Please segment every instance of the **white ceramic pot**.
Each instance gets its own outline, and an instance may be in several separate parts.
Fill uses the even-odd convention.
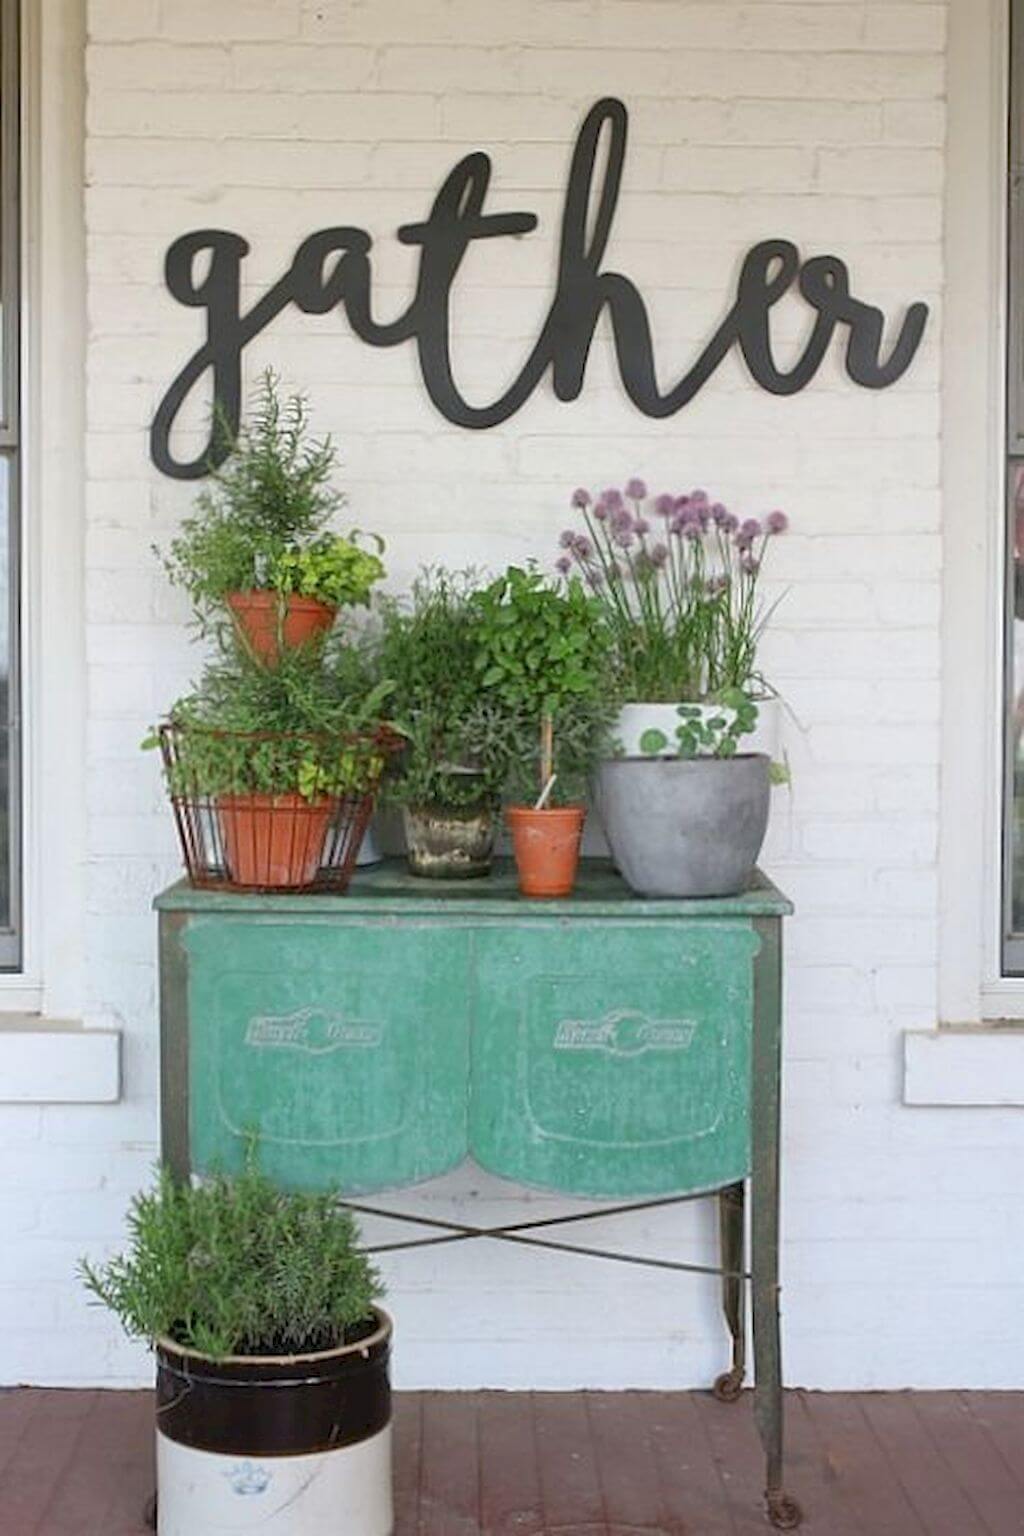
[[[622,755],[629,757],[674,757],[676,753],[676,731],[680,723],[677,703],[631,703],[623,706],[613,729],[613,738],[617,741]],[[758,700],[758,720],[754,731],[740,738],[738,751],[748,754],[764,754],[778,762],[781,756],[780,737],[781,707],[778,698]],[[647,731],[659,731],[666,739],[666,746],[657,752],[645,752],[640,744]],[[705,718],[717,714],[731,715],[733,711],[715,704],[697,705]]]
[[[336,1531],[347,1536],[391,1536],[393,1525],[391,1473],[391,1411],[388,1366],[392,1323],[384,1312],[376,1308],[376,1327],[357,1341],[337,1349],[309,1355],[212,1359],[161,1339],[157,1345],[157,1536],[243,1536],[319,1536]]]

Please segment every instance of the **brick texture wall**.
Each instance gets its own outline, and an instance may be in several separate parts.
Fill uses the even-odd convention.
[[[269,361],[309,392],[317,423],[340,440],[352,520],[385,535],[395,586],[425,560],[492,565],[552,552],[572,485],[615,483],[640,472],[656,487],[706,486],[744,514],[785,507],[794,530],[772,550],[772,578],[782,599],[765,659],[791,710],[784,731],[794,784],[776,799],[767,866],[798,903],[789,941],[785,1111],[785,1338],[789,1378],[815,1386],[1020,1383],[1019,1289],[985,1235],[1004,1226],[1022,1134],[1012,1113],[907,1110],[900,1106],[900,1031],[935,1024],[940,571],[939,360],[942,285],[944,5],[853,0],[504,0],[89,0],[87,148],[88,304],[89,1011],[125,1030],[126,1099],[114,1109],[9,1111],[0,1122],[7,1188],[0,1209],[16,1239],[0,1256],[0,1353],[6,1379],[129,1382],[146,1373],[144,1357],[83,1303],[69,1272],[77,1251],[116,1238],[125,1194],[144,1177],[156,1146],[153,892],[174,873],[176,860],[155,764],[136,751],[142,730],[196,669],[181,605],[149,554],[186,510],[193,490],[160,478],[148,463],[146,432],[155,404],[197,340],[196,318],[163,290],[162,254],[174,235],[207,224],[237,230],[253,243],[244,274],[247,303],[280,274],[302,236],[328,224],[362,224],[372,232],[376,314],[396,315],[410,296],[416,253],[395,243],[396,225],[424,216],[439,182],[459,155],[483,147],[495,160],[489,206],[537,211],[538,232],[472,249],[454,301],[457,368],[467,394],[488,399],[517,371],[549,304],[562,193],[577,125],[599,94],[621,95],[631,112],[625,179],[607,262],[635,279],[649,303],[663,382],[684,372],[729,305],[742,252],[774,235],[848,261],[856,291],[894,316],[914,297],[934,306],[923,346],[907,377],[881,394],[852,386],[834,346],[812,387],[787,400],[758,391],[732,355],[693,404],[668,422],[647,421],[626,401],[602,327],[579,402],[560,406],[545,385],[507,425],[482,434],[457,431],[429,406],[410,347],[376,352],[353,340],[342,318],[283,315],[246,357],[249,380]],[[403,1384],[598,1386],[703,1384],[725,1359],[711,1282],[477,1246],[388,1263]],[[695,1209],[608,1222],[594,1240],[706,1256],[713,1233],[710,1211]],[[780,358],[800,347],[807,310],[787,300],[776,314]],[[476,1214],[495,1209],[495,1188],[463,1172],[453,1205]]]

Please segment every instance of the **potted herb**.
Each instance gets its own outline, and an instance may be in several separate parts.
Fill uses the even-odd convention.
[[[201,627],[208,630],[227,611],[244,646],[259,659],[274,665],[280,650],[304,644],[330,630],[340,606],[366,605],[372,586],[384,576],[378,540],[376,553],[360,548],[358,531],[344,539],[326,527],[345,499],[331,482],[338,454],[330,438],[311,440],[307,404],[300,394],[280,402],[276,377],[268,370],[257,389],[250,420],[242,426],[223,465],[215,469],[198,498],[194,513],[185,519],[163,562],[171,581],[187,590]]]
[[[575,881],[585,810],[582,802],[589,774],[597,760],[608,717],[610,640],[597,603],[578,578],[567,581],[562,591],[547,583],[536,570],[511,567],[477,597],[480,625],[477,667],[481,686],[501,707],[508,723],[505,784],[514,797],[529,797],[534,803],[514,803],[505,810],[523,895],[554,897],[569,895]]]
[[[88,1290],[115,1313],[130,1336],[147,1339],[156,1352],[158,1530],[161,1536],[191,1536],[204,1531],[257,1528],[268,1536],[289,1536],[342,1528],[350,1536],[388,1536],[392,1529],[389,1362],[392,1322],[376,1303],[383,1290],[376,1272],[361,1250],[352,1216],[330,1194],[282,1193],[260,1174],[251,1149],[243,1173],[192,1184],[162,1170],[156,1188],[133,1198],[127,1251],[97,1268],[83,1260],[81,1271]]]
[[[595,596],[612,639],[617,682],[623,703],[612,734],[614,755],[602,764],[598,779],[600,809],[612,851],[626,880],[644,894],[707,895],[734,893],[748,878],[763,839],[768,810],[771,762],[767,754],[745,750],[759,721],[759,701],[771,693],[757,665],[758,644],[771,612],[760,600],[758,585],[767,545],[788,526],[782,512],[743,522],[702,492],[648,499],[644,482],[632,479],[623,493],[611,488],[594,500],[584,489],[574,493],[573,504],[581,512],[586,532],[565,530],[558,567],[567,581],[582,579]],[[699,835],[715,829],[708,845],[718,853],[710,862]]]
[[[428,878],[469,878],[487,874],[491,866],[503,763],[503,721],[497,702],[481,692],[477,663],[480,623],[472,572],[451,573],[438,568],[425,570],[415,582],[408,601],[384,604],[379,665],[394,687],[389,702],[392,721],[405,739],[405,750],[386,786],[389,799],[401,806],[410,872]]]
[[[379,718],[389,684],[353,679],[351,659],[345,666],[323,666],[319,655],[302,650],[282,651],[277,668],[268,669],[243,653],[208,665],[198,687],[174,706],[166,722],[144,744],[162,746],[166,778],[187,868],[194,884],[256,889],[346,888],[388,756],[401,744]]]

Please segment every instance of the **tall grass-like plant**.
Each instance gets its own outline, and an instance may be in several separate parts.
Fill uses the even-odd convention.
[[[88,1289],[118,1317],[128,1334],[153,1342],[162,1338],[215,1357],[311,1352],[340,1346],[372,1318],[373,1302],[383,1293],[379,1277],[366,1255],[358,1250],[358,1232],[352,1217],[329,1193],[283,1193],[259,1172],[251,1148],[244,1170],[236,1177],[217,1176],[194,1186],[161,1170],[155,1189],[135,1195],[128,1214],[129,1242],[126,1251],[98,1267],[83,1259],[79,1270]]]
[[[770,690],[757,665],[758,642],[773,610],[761,601],[758,586],[768,543],[788,527],[783,512],[771,512],[764,521],[739,519],[700,489],[678,496],[665,493],[649,499],[645,482],[633,478],[622,491],[611,487],[596,497],[582,487],[572,494],[572,506],[580,513],[585,530],[566,529],[559,540],[563,551],[555,564],[567,582],[581,578],[595,598],[613,639],[616,669],[623,698],[630,702],[671,702],[716,698],[731,688],[758,695]]]

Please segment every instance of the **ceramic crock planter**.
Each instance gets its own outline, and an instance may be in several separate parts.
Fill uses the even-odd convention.
[[[437,805],[403,806],[403,819],[409,869],[415,876],[438,879],[464,879],[486,876],[491,869],[496,829],[494,812],[489,806],[463,808]]]
[[[281,648],[292,649],[308,643],[331,628],[337,615],[337,607],[314,598],[294,593],[283,595],[275,591],[254,590],[227,594],[226,602],[242,635],[255,656],[272,666],[277,662]]]
[[[157,1536],[212,1536],[216,1533],[257,1533],[261,1536],[322,1536],[329,1531],[351,1536],[389,1536],[393,1529],[389,1363],[392,1324],[386,1313],[376,1308],[373,1326],[368,1325],[363,1337],[336,1349],[303,1355],[214,1358],[183,1349],[168,1339],[157,1342]]]
[[[765,753],[727,757],[619,758],[602,762],[598,774],[599,808],[609,845],[622,876],[637,894],[654,897],[705,897],[735,895],[744,889],[754,869],[767,827],[771,785],[771,761]]]
[[[541,809],[514,805],[506,810],[506,819],[511,835],[521,894],[528,897],[556,898],[570,895],[576,880],[585,812],[584,806],[549,807]]]

